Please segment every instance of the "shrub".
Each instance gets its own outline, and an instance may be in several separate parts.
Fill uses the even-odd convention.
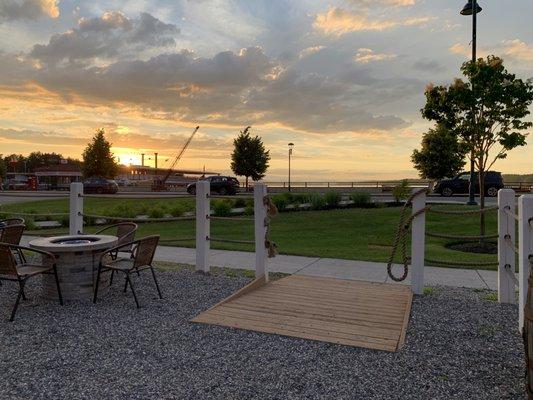
[[[248,216],[254,215],[254,206],[249,204],[247,204],[245,208],[244,213],[246,215],[250,215]]]
[[[165,215],[165,213],[163,209],[159,207],[154,207],[150,209],[148,213],[149,218],[163,218]]]
[[[318,194],[312,194],[310,197],[310,202],[312,211],[313,210],[319,210],[324,209],[326,205],[326,201],[322,195],[317,193]]]
[[[278,210],[280,212],[284,211],[286,208],[288,204],[287,198],[286,198],[285,194],[277,194],[271,197],[271,199]]]
[[[123,218],[134,218],[137,216],[137,212],[128,204],[120,204],[111,209],[105,210],[104,214],[103,215],[107,216]]]
[[[355,207],[359,207],[363,208],[369,206],[371,202],[371,197],[370,193],[366,192],[355,192],[350,195],[350,198],[353,202],[353,206]]]
[[[293,202],[297,204],[305,204],[310,202],[310,194],[308,193],[299,193],[301,194],[297,194],[293,195]]]
[[[61,226],[65,227],[69,227],[70,222],[70,218],[69,215],[64,215],[60,217],[59,221],[61,225]]]
[[[392,191],[392,194],[396,202],[401,202],[399,201],[405,200],[410,196],[411,192],[409,185],[409,183],[407,179],[403,179],[400,184],[394,187]]]
[[[182,216],[185,212],[186,211],[184,206],[180,203],[178,203],[169,209],[169,212],[172,217],[178,217]]]
[[[220,216],[222,217],[231,215],[232,205],[231,201],[225,200],[218,200],[214,202],[213,203],[213,212],[215,216]]]
[[[341,195],[339,192],[333,191],[328,191],[325,195],[325,201],[326,203],[328,208],[338,208],[341,200]]]
[[[92,226],[96,224],[96,219],[92,217],[83,216],[84,224],[84,225],[88,226]]]
[[[237,208],[242,208],[246,207],[246,203],[245,199],[241,198],[238,198],[234,200],[234,207]]]
[[[27,230],[33,230],[37,229],[37,225],[36,227],[34,220],[31,218],[26,218],[25,221],[25,225]]]
[[[286,200],[287,204],[291,204],[294,203],[295,195],[290,192],[285,192],[280,195]]]

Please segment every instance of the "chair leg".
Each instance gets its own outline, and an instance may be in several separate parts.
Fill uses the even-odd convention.
[[[150,266],[150,267],[155,284],[159,295],[160,300],[161,299],[163,298],[162,295],[160,288],[158,284],[153,266]]]
[[[113,282],[114,272],[114,270],[112,270],[111,273],[109,286],[111,286]]]
[[[99,265],[98,268],[96,282],[94,294],[93,301],[93,303],[95,303],[97,302],[97,298],[99,285],[101,270],[101,265]]]
[[[126,279],[130,286],[134,299],[136,303],[137,308],[141,308],[140,307],[136,294],[134,290],[134,288],[129,276],[129,273],[126,274]]]
[[[55,279],[58,296],[59,301],[60,305],[63,305],[63,300],[61,291],[60,287],[59,278],[57,272],[57,268],[54,264],[53,272],[54,270],[54,277]]]
[[[20,300],[22,296],[25,282],[24,280],[22,281],[20,281],[20,286],[16,301],[12,310],[12,312],[9,321],[11,322],[14,320],[15,316]]]
[[[22,281],[19,277],[18,283],[19,281],[19,286],[22,293],[22,298],[23,300],[27,300],[27,298],[24,291]]]
[[[130,274],[126,273],[125,283],[124,287],[123,292],[126,293],[128,285],[129,279],[129,275]]]

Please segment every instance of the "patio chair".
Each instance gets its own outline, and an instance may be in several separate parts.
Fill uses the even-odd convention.
[[[135,240],[135,234],[138,228],[138,225],[132,222],[121,222],[116,224],[110,225],[96,232],[95,234],[103,234],[108,231],[116,229],[114,235],[118,237],[118,242],[117,246],[123,246],[118,249],[114,253],[110,255],[112,259],[118,259],[118,252],[125,253],[129,253],[131,258],[132,254],[133,247],[131,243]],[[114,271],[112,270],[110,280],[110,285],[112,284],[114,275]]]
[[[25,228],[25,224],[10,224],[0,228],[0,242],[9,244],[17,246],[19,245]],[[25,256],[21,250],[13,250],[18,256],[21,263],[26,262]]]
[[[97,299],[101,273],[109,271],[114,272],[121,272],[125,274],[125,280],[124,293],[130,286],[137,308],[141,308],[137,297],[130,277],[131,273],[137,273],[149,269],[151,272],[160,300],[162,296],[152,263],[159,239],[159,235],[154,235],[117,246],[108,250],[101,254],[98,269],[94,294],[93,303],[96,303]],[[132,255],[130,259],[113,258],[113,254],[126,245],[132,245]]]
[[[54,274],[60,306],[63,305],[63,301],[60,288],[55,261],[55,256],[50,253],[26,247],[4,243],[0,243],[0,281],[11,281],[18,282],[19,288],[17,298],[11,313],[10,321],[13,321],[21,298],[26,299],[24,288],[27,280],[34,276],[42,274]],[[17,263],[13,253],[25,251],[41,255],[42,259],[41,263]]]
[[[25,224],[25,220],[22,218],[9,218],[1,220],[0,221],[0,228],[11,225],[23,225]]]

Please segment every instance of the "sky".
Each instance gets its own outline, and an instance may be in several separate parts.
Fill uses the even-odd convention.
[[[77,159],[95,130],[103,127],[121,164],[140,164],[140,153],[146,153],[146,163],[153,163],[153,152],[160,153],[160,167],[175,156],[196,125],[201,127],[178,166],[229,173],[233,138],[248,124],[263,140],[272,157],[266,180],[287,180],[288,143],[293,141],[292,180],[347,181],[417,177],[409,158],[413,149],[419,146],[422,134],[433,125],[419,116],[427,83],[448,84],[459,74],[459,66],[470,57],[471,19],[459,14],[465,0],[111,0],[0,0],[0,153],[58,152]],[[483,11],[478,17],[478,55],[501,55],[508,69],[524,80],[533,77],[533,32],[530,20],[533,9],[532,0],[503,1],[480,0]],[[513,150],[506,160],[499,161],[495,168],[506,173],[533,173],[532,146]]]

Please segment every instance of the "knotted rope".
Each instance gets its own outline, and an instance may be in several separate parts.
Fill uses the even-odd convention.
[[[277,247],[276,243],[270,240],[269,234],[270,232],[270,223],[271,217],[277,215],[278,211],[275,205],[268,196],[264,196],[263,200],[263,204],[266,208],[266,215],[264,223],[266,228],[265,239],[265,247],[268,252],[268,258],[273,258],[278,254]]]
[[[427,193],[429,191],[425,188],[413,193],[409,198],[408,198],[403,207],[400,216],[400,220],[390,256],[387,265],[387,272],[389,277],[396,282],[400,282],[406,279],[410,262],[410,257],[407,253],[407,240],[412,221],[418,216],[430,209],[430,206],[426,206],[414,213],[408,214],[414,198],[415,198],[423,193]],[[395,276],[392,271],[392,265],[398,249],[400,249],[404,271],[402,276],[398,277]]]

